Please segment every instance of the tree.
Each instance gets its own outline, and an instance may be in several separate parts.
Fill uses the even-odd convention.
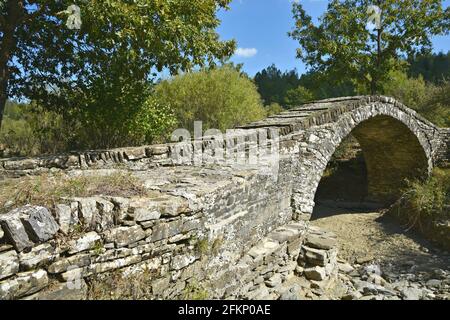
[[[65,110],[71,107],[66,95],[74,90],[80,91],[80,96],[92,89],[93,84],[101,81],[111,64],[117,69],[122,81],[127,78],[138,83],[149,80],[155,71],[166,69],[173,73],[183,70],[189,70],[196,65],[214,64],[218,60],[228,57],[233,53],[235,45],[233,41],[220,42],[218,34],[214,31],[220,22],[215,15],[220,8],[226,8],[231,0],[179,0],[175,1],[163,0],[79,0],[77,6],[70,6],[71,12],[66,11],[73,1],[63,0],[1,0],[0,17],[0,127],[6,100],[12,97],[27,98],[48,108],[57,108]],[[79,7],[81,26],[77,25],[77,19],[73,19],[78,12]]]
[[[423,76],[424,80],[437,84],[450,79],[450,51],[446,54],[442,53],[434,54],[428,54],[410,58],[408,62],[410,65],[409,69],[408,74],[413,77]]]
[[[383,1],[353,0],[333,0],[328,5],[327,10],[321,18],[319,26],[314,24],[311,17],[307,14],[299,2],[293,3],[293,14],[296,22],[294,30],[289,33],[292,38],[299,41],[300,47],[296,55],[315,71],[321,71],[330,74],[333,80],[338,83],[347,79],[362,83],[373,94],[380,91],[380,84],[390,71],[400,68],[404,59],[419,52],[429,52],[431,48],[431,36],[441,34],[448,34],[450,9],[443,9],[442,0],[387,0]],[[368,12],[370,5],[377,5],[381,10],[380,25],[371,30],[368,26],[368,22],[375,11]]]
[[[295,107],[307,102],[314,100],[314,97],[312,93],[307,89],[301,86],[296,87],[298,88],[291,89],[287,91],[285,99],[285,106],[290,109],[291,108]]]
[[[254,80],[263,99],[266,105],[275,102],[281,105],[284,103],[284,99],[286,94],[288,90],[295,88],[299,85],[299,77],[296,70],[294,70],[283,72],[277,68],[273,63],[272,65],[267,68],[256,74]]]
[[[165,104],[172,109],[180,127],[193,130],[194,121],[203,121],[203,129],[218,129],[223,131],[233,127],[264,118],[266,113],[254,83],[231,66],[227,65],[219,68],[184,74],[161,82],[155,88],[154,94],[156,101]]]

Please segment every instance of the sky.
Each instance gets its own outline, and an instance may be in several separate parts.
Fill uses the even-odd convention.
[[[296,68],[300,74],[305,72],[305,65],[295,57],[298,46],[295,40],[288,37],[287,33],[292,30],[294,23],[291,10],[293,0],[233,0],[230,11],[219,11],[219,17],[222,22],[218,31],[223,40],[236,39],[238,48],[231,61],[244,64],[244,71],[252,76],[273,63],[281,70],[291,70]],[[307,13],[316,19],[327,9],[328,0],[296,0],[302,3]],[[450,51],[450,36],[433,37],[434,52],[445,52]],[[443,1],[445,7],[450,6],[450,0]]]

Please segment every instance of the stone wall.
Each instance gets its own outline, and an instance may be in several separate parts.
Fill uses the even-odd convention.
[[[307,236],[308,222],[314,206],[314,195],[327,163],[343,139],[352,132],[359,138],[368,164],[370,190],[375,199],[400,187],[398,181],[428,172],[448,155],[448,131],[438,128],[395,100],[385,97],[354,97],[325,100],[305,105],[241,128],[226,137],[210,137],[182,143],[79,153],[29,159],[5,159],[0,161],[0,179],[60,171],[80,173],[102,169],[125,170],[140,177],[150,192],[149,196],[127,198],[99,196],[87,198],[65,198],[51,208],[25,206],[0,216],[0,299],[27,298],[31,299],[84,298],[87,294],[86,282],[119,269],[126,275],[145,272],[150,274],[151,298],[182,298],[189,287],[199,282],[208,289],[209,298],[274,298],[282,296],[284,286],[294,274],[303,275],[319,287],[335,276],[336,254],[329,236]],[[277,154],[265,154],[268,145]],[[250,159],[261,156],[256,163]],[[386,146],[390,152],[380,152]]]
[[[245,296],[260,283],[260,275],[266,281],[276,284],[295,269],[296,253],[307,224],[288,223],[293,219],[290,203],[289,181],[273,181],[271,176],[259,174],[257,167],[239,168],[214,168],[179,167],[157,169],[146,178],[146,183],[154,193],[146,197],[119,198],[102,196],[64,199],[52,208],[29,206],[18,208],[0,216],[0,224],[4,234],[0,251],[0,299],[28,298],[36,299],[78,297],[86,297],[86,282],[99,275],[121,269],[127,274],[145,270],[151,272],[152,298],[174,298],[183,296],[185,287],[191,282],[201,281],[210,288],[210,297]],[[181,183],[175,184],[164,179],[171,177]],[[271,281],[267,275],[276,276]],[[273,232],[273,238],[267,238]]]

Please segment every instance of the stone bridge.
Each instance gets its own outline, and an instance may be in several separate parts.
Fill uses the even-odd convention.
[[[313,211],[315,194],[323,173],[336,149],[349,134],[355,137],[361,146],[367,168],[369,194],[366,201],[388,204],[397,198],[406,180],[426,176],[436,166],[447,166],[449,161],[450,130],[437,127],[394,99],[381,96],[360,96],[325,100],[309,103],[263,120],[236,129],[224,135],[211,131],[200,139],[168,144],[88,152],[28,159],[6,159],[0,161],[0,179],[18,179],[23,176],[62,171],[71,175],[96,175],[125,170],[138,178],[149,192],[148,196],[128,197],[98,195],[87,198],[66,198],[51,208],[29,206],[16,209],[0,216],[0,222],[5,235],[3,248],[0,252],[0,298],[55,298],[86,295],[84,288],[68,291],[66,282],[74,279],[89,280],[120,268],[127,277],[145,269],[152,270],[151,293],[154,298],[173,298],[182,296],[200,282],[208,290],[210,298],[278,298],[284,282],[294,274],[306,274],[315,281],[321,282],[333,276],[335,267],[332,262],[336,255],[332,237],[313,229],[308,231],[308,221]],[[84,231],[81,235],[73,231],[81,224]],[[48,283],[55,283],[50,291]],[[58,235],[66,239],[60,242]]]

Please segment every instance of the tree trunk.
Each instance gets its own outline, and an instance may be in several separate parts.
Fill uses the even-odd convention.
[[[8,84],[10,75],[8,65],[9,60],[10,62],[11,55],[16,45],[16,40],[14,36],[15,31],[21,20],[24,14],[24,10],[23,1],[13,0],[8,0],[6,4],[6,15],[2,21],[2,29],[3,35],[1,40],[0,55],[0,129],[1,129],[4,111],[7,99],[8,91]]]

